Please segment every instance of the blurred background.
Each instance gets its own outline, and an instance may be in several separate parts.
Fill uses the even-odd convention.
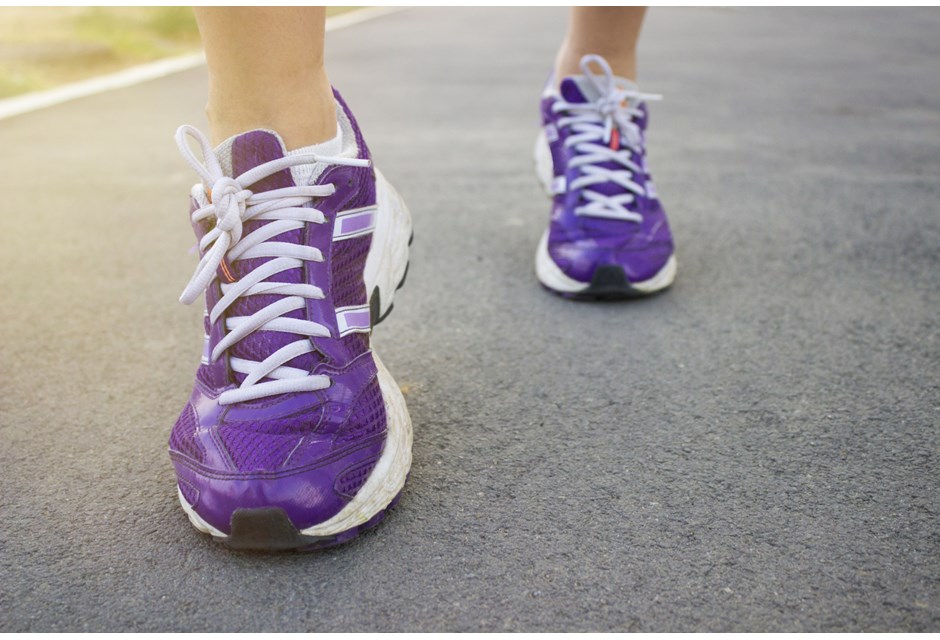
[[[143,62],[199,50],[199,33],[190,7],[0,7],[0,98],[5,98],[115,71]]]
[[[200,47],[198,30],[190,7],[0,7],[0,99],[10,97],[120,70],[141,63],[197,51]],[[354,10],[358,7],[328,7],[327,14],[332,16]]]

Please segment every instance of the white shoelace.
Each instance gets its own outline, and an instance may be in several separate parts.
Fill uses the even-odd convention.
[[[250,315],[225,318],[225,334],[209,355],[213,363],[230,347],[255,331],[275,331],[294,334],[303,337],[279,349],[260,362],[230,356],[230,369],[246,376],[239,388],[225,391],[218,398],[222,405],[286,393],[313,391],[329,387],[331,378],[284,365],[294,358],[314,351],[310,337],[330,337],[330,330],[322,324],[283,316],[292,311],[305,308],[307,299],[323,299],[323,291],[318,286],[267,281],[279,273],[302,266],[304,261],[323,262],[323,255],[316,248],[292,243],[268,241],[276,235],[303,228],[306,223],[324,224],[323,212],[306,206],[313,198],[331,195],[336,190],[333,184],[297,186],[254,193],[245,187],[290,167],[313,163],[354,166],[369,166],[368,160],[300,154],[288,156],[262,164],[235,178],[226,177],[208,139],[193,126],[185,125],[177,130],[175,139],[184,158],[211,188],[209,202],[191,214],[194,224],[213,217],[216,225],[198,242],[204,255],[180,298],[181,303],[191,304],[215,281],[220,265],[224,269],[239,259],[272,258],[234,282],[221,284],[222,297],[208,314],[212,325],[238,298],[261,294],[270,294],[286,296]],[[243,237],[243,223],[250,220],[270,221]],[[199,143],[205,164],[198,161],[189,146],[187,135]]]
[[[588,203],[575,208],[576,215],[615,219],[642,223],[642,215],[626,208],[635,201],[635,195],[645,195],[644,188],[632,180],[634,175],[643,173],[643,169],[632,161],[630,151],[642,152],[642,132],[632,118],[641,114],[639,102],[663,99],[660,95],[643,93],[618,83],[608,63],[601,56],[589,55],[582,59],[580,65],[584,76],[598,92],[599,97],[592,102],[570,103],[562,99],[556,100],[552,111],[567,114],[558,120],[558,127],[571,126],[573,133],[565,142],[565,147],[574,147],[577,153],[571,160],[571,166],[580,167],[580,175],[567,186],[571,189],[580,189],[603,183],[612,182],[624,188],[628,193],[610,196],[586,188],[582,194]],[[612,149],[609,145],[613,135],[619,136],[622,149]],[[624,169],[612,170],[598,165],[612,161]],[[590,68],[592,61],[601,69],[602,75],[594,74]]]

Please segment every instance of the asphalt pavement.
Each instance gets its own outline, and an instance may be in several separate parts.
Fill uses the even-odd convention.
[[[176,303],[194,267],[186,194],[194,178],[171,141],[179,123],[204,124],[205,70],[201,68],[0,122],[0,386],[0,631],[113,630],[476,631],[521,630],[940,630],[940,49],[938,9],[652,9],[641,42],[641,86],[666,98],[652,106],[649,161],[676,234],[680,271],[672,291],[649,300],[609,304],[574,303],[552,296],[536,284],[532,258],[549,209],[531,167],[539,94],[564,28],[564,9],[411,9],[329,34],[329,73],[358,115],[379,166],[408,201],[416,223],[410,278],[373,342],[406,394],[415,429],[414,467],[401,503],[382,526],[344,547],[313,554],[268,556],[233,553],[195,532],[178,506],[166,444],[201,354],[201,309]]]

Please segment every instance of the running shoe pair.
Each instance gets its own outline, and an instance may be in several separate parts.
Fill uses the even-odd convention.
[[[398,194],[374,167],[356,120],[339,94],[335,92],[338,138],[317,147],[288,151],[276,131],[254,130],[235,136],[214,149],[204,135],[187,125],[177,131],[178,148],[202,179],[191,191],[191,220],[199,243],[200,261],[180,300],[188,305],[205,293],[204,351],[192,394],[171,432],[169,453],[177,473],[179,501],[195,528],[236,549],[312,549],[344,542],[379,523],[400,498],[411,464],[412,426],[401,391],[370,345],[371,331],[388,313],[407,272],[411,229],[410,214]],[[677,271],[670,231],[645,164],[646,99],[633,83],[614,76],[604,59],[588,55],[581,63],[583,74],[563,79],[558,90],[551,78],[542,97],[542,129],[536,145],[536,169],[552,203],[551,223],[535,255],[537,276],[545,287],[567,297],[595,299],[634,297],[669,287]],[[191,151],[191,140],[199,144],[202,161]]]

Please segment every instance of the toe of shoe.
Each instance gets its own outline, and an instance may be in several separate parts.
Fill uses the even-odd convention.
[[[316,447],[310,442],[298,442],[297,449],[306,449],[305,455],[296,455],[298,463],[256,468],[239,468],[231,463],[210,465],[200,464],[185,456],[171,454],[176,471],[181,498],[194,523],[207,525],[208,532],[218,535],[228,535],[231,531],[233,518],[237,511],[267,509],[281,509],[294,529],[301,530],[326,522],[341,511],[355,495],[370,474],[382,452],[384,440],[380,437],[337,450],[329,450],[329,446]],[[216,450],[222,449],[214,438]],[[211,455],[207,458],[225,459]]]
[[[592,283],[599,277],[606,278],[615,272],[620,272],[626,285],[642,283],[655,277],[666,265],[673,254],[672,243],[658,243],[639,246],[604,247],[593,243],[565,243],[550,248],[550,255],[553,261],[567,278],[586,285]]]
[[[673,254],[673,247],[671,243],[657,243],[638,248],[625,248],[612,253],[609,264],[615,264],[621,268],[627,281],[633,285],[648,281],[656,277],[668,263]]]

